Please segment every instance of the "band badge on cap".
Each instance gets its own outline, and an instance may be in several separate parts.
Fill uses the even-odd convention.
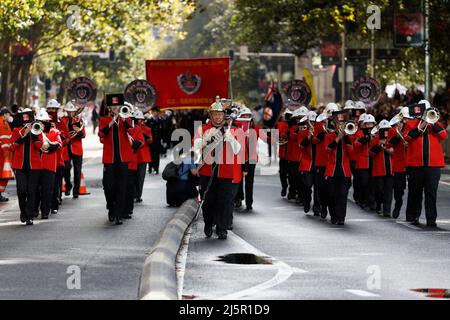
[[[79,77],[71,81],[67,89],[68,93],[69,100],[75,101],[75,104],[79,106],[83,106],[87,104],[87,103],[91,101],[95,101],[97,93],[96,85],[94,81],[86,77]]]
[[[371,77],[365,76],[353,82],[351,88],[350,87],[351,92],[351,96],[353,100],[357,101],[361,101],[370,107],[373,107],[378,101],[380,97],[381,92],[377,81]]]
[[[293,80],[283,85],[283,89],[287,95],[288,100],[290,100],[292,106],[298,105],[308,106],[311,100],[312,95],[311,90],[307,83],[302,80]],[[288,108],[292,110],[289,106]]]
[[[107,94],[106,97],[106,105],[109,106],[123,106],[125,102],[124,95],[121,93],[117,93],[119,94]]]
[[[408,106],[409,112],[410,117],[415,118],[421,117],[424,113],[426,109],[426,108],[425,104],[414,104]]]
[[[147,80],[141,80],[137,79],[139,80],[135,80],[128,84],[125,90],[124,95],[125,100],[129,102],[138,108],[144,113],[150,110],[154,105],[156,101],[157,95],[155,87]]]

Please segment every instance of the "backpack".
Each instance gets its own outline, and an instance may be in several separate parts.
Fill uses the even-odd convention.
[[[179,179],[179,169],[181,165],[182,164],[176,164],[172,161],[167,164],[162,173],[162,178],[167,181],[178,181]]]

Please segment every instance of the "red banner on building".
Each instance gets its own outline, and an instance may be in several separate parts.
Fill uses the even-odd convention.
[[[229,57],[224,58],[186,59],[154,60],[146,60],[146,70],[147,80],[152,83],[156,90],[157,99],[155,104],[163,109],[168,108],[174,109],[179,108],[204,108],[208,107],[215,101],[215,97],[228,98],[229,70]]]

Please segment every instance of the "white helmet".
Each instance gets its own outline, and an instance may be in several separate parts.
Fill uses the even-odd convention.
[[[132,117],[134,117],[136,119],[145,119],[145,118],[142,111],[140,110],[136,110],[132,113]]]
[[[317,117],[317,113],[313,111],[309,111],[308,114],[309,121],[314,122],[315,122]]]
[[[376,121],[374,116],[370,114],[366,114],[365,118],[363,122],[364,123],[375,123],[376,125]]]
[[[49,108],[55,108],[59,109],[61,106],[59,102],[55,99],[50,99],[47,104],[46,108],[48,109]]]
[[[354,108],[357,109],[362,109],[366,110],[366,104],[362,101],[357,101],[356,103],[355,101]]]
[[[287,109],[286,109],[283,114],[283,116],[287,115],[288,114],[292,115],[293,113],[291,110]]]
[[[78,110],[77,108],[72,101],[68,101],[64,107],[64,111],[70,112],[74,112]]]
[[[379,125],[378,126],[379,129],[384,129],[391,128],[391,126],[389,122],[390,121],[383,119],[385,120],[380,121]]]
[[[366,118],[367,114],[366,113],[362,113],[364,114],[361,114],[358,120],[358,122],[364,122]]]
[[[331,116],[332,112],[337,111],[339,111],[339,108],[337,104],[335,103],[328,103],[324,110],[324,114],[325,113],[329,116]]]
[[[417,103],[419,104],[425,104],[426,110],[431,108],[431,105],[429,101],[425,100],[422,100]]]
[[[400,111],[403,117],[406,118],[411,118],[409,112],[409,108],[407,107],[402,107],[401,111]]]
[[[307,115],[309,111],[306,107],[303,106],[299,108],[294,111],[292,117],[302,117]]]
[[[51,119],[50,117],[45,109],[40,109],[38,113],[36,114],[35,119],[39,121],[51,121]]]
[[[353,109],[355,108],[355,104],[353,100],[348,100],[345,102],[344,109]]]
[[[253,115],[251,110],[247,107],[246,108],[245,106],[241,108],[239,112],[239,117],[241,117],[243,115]]]

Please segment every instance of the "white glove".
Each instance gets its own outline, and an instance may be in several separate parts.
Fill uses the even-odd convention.
[[[238,154],[241,148],[241,144],[235,139],[232,133],[228,130],[225,133],[224,137],[224,141],[230,144],[231,147],[233,152],[235,155]]]

